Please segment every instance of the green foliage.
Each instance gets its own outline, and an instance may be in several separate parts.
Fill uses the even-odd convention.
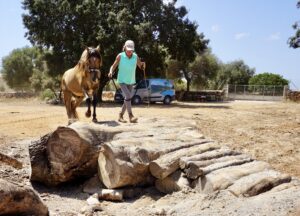
[[[0,85],[0,92],[4,92],[5,90],[5,89],[4,85]]]
[[[42,64],[40,59],[41,55],[40,51],[36,48],[25,47],[25,48],[13,50],[9,55],[3,58],[2,62],[3,68],[1,72],[3,74],[3,78],[6,82],[8,86],[12,88],[17,90],[24,89],[28,89],[30,86],[30,82],[29,78],[30,78],[33,72],[33,68],[39,68]]]
[[[42,91],[40,95],[41,99],[43,100],[47,100],[57,98],[53,91],[50,89],[46,89]]]
[[[296,31],[294,36],[290,37],[288,41],[290,47],[295,48],[299,48],[300,46],[300,23],[299,21],[297,22],[292,26],[295,31]],[[298,0],[297,4],[297,8],[300,8],[300,0]]]
[[[189,66],[189,76],[191,76],[192,81],[192,85],[198,89],[203,89],[208,87],[209,85],[209,80],[213,79],[216,75],[219,68],[219,64],[218,60],[215,56],[208,52],[197,56],[194,62],[192,62]]]
[[[263,74],[258,74],[249,79],[249,85],[266,85],[281,86],[288,85],[289,83],[289,81],[285,79],[280,75],[271,73],[261,73]]]
[[[254,68],[250,68],[249,66],[245,64],[243,60],[237,60],[226,64],[222,64],[218,65],[220,66],[216,76],[214,80],[210,83],[211,87],[212,88],[216,89],[220,89],[226,84],[247,85],[249,81],[250,78],[255,74],[255,70]]]
[[[146,77],[163,77],[165,69],[165,59],[169,56],[173,59],[183,62],[187,68],[188,62],[193,61],[195,55],[205,49],[208,41],[204,39],[204,34],[197,34],[197,25],[189,20],[186,16],[188,11],[183,7],[175,8],[176,0],[171,3],[164,4],[162,0],[134,0],[130,1],[126,0],[89,0],[91,1],[81,0],[76,1],[70,0],[46,1],[28,0],[24,0],[23,5],[27,13],[23,15],[23,21],[25,26],[28,30],[26,36],[33,44],[44,47],[48,47],[51,51],[46,56],[49,67],[50,76],[55,76],[63,73],[66,69],[74,66],[77,62],[82,52],[85,45],[94,46],[100,44],[102,48],[103,60],[102,76],[100,89],[102,89],[108,80],[107,75],[110,67],[114,61],[116,56],[121,50],[125,41],[131,38],[136,44],[136,52],[147,62]],[[142,79],[143,73],[138,73],[138,79]]]

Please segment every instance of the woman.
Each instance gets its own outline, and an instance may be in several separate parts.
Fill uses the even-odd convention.
[[[121,122],[126,123],[126,120],[124,120],[123,116],[126,110],[127,110],[129,116],[129,120],[132,124],[137,122],[137,118],[133,116],[132,112],[131,101],[132,90],[133,86],[136,82],[135,75],[136,77],[136,66],[139,66],[140,69],[144,70],[146,65],[144,61],[143,63],[134,51],[134,42],[131,40],[127,40],[123,47],[123,52],[118,54],[115,61],[111,67],[110,66],[109,78],[112,78],[113,72],[118,65],[118,75],[117,80],[125,97],[123,105],[120,114],[119,112],[119,117],[118,121]]]

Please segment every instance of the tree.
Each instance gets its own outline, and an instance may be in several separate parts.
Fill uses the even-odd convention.
[[[225,64],[220,64],[220,66],[216,76],[214,80],[211,84],[214,88],[218,88],[219,89],[225,85],[226,84],[244,85],[248,85],[249,79],[255,74],[255,70],[254,68],[250,68],[249,66],[245,64],[243,60],[238,60]]]
[[[124,43],[127,39],[132,39],[136,44],[136,50],[140,57],[143,57],[147,63],[147,76],[151,77],[164,75],[165,67],[165,60],[169,55],[173,58],[187,63],[194,58],[195,54],[205,48],[208,41],[204,40],[204,34],[197,34],[197,25],[186,18],[187,11],[184,6],[177,8],[175,6],[176,0],[165,5],[162,0],[134,0],[130,1],[124,0],[92,0],[88,1],[82,0],[75,1],[69,0],[45,1],[29,0],[24,0],[23,5],[28,14],[23,14],[23,22],[28,31],[26,35],[32,44],[48,48],[53,52],[47,56],[51,75],[62,74],[64,70],[75,65],[77,62],[85,45],[92,46],[101,45],[104,62],[103,64],[100,88],[100,95],[103,88],[108,81],[107,73],[116,56],[121,50]],[[138,73],[140,79],[143,73]]]
[[[217,58],[209,52],[205,52],[207,53],[201,55],[197,55],[196,59],[189,66],[189,76],[191,77],[193,85],[202,88],[207,88],[209,85],[209,81],[215,77],[217,72],[219,68],[219,63]]]
[[[30,87],[30,77],[32,76],[34,68],[37,70],[42,70],[43,66],[42,58],[42,54],[40,50],[36,48],[31,47],[24,47],[26,48],[17,49],[13,50],[9,55],[3,58],[2,62],[3,68],[1,72],[5,81],[7,82],[8,86],[14,89],[18,90],[29,89]]]
[[[298,21],[292,26],[295,30],[296,31],[294,36],[290,37],[288,41],[290,47],[295,48],[299,48],[300,46],[300,22]],[[300,0],[298,0],[297,4],[297,8],[300,8]]]
[[[280,75],[266,72],[267,73],[258,74],[249,79],[249,85],[264,85],[281,86],[288,85],[289,83],[289,81],[285,79]]]

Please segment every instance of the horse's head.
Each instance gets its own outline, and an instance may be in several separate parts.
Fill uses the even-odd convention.
[[[78,64],[79,68],[83,69],[84,77],[90,78],[92,82],[93,81],[96,81],[96,78],[100,79],[100,68],[102,64],[102,58],[100,52],[100,46],[95,47],[97,48],[90,47],[86,47],[83,53],[82,54]]]
[[[102,64],[102,58],[100,52],[100,46],[97,46],[97,48],[89,47],[86,48],[87,54],[87,58],[89,66],[89,70],[99,70]]]

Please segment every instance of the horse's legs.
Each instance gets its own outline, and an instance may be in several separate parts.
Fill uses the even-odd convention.
[[[88,109],[85,114],[85,115],[87,118],[91,117],[91,108],[90,110],[91,104],[91,98],[87,98],[86,101],[86,102]]]
[[[78,116],[78,112],[77,114],[76,108],[80,105],[83,100],[83,97],[76,97],[75,101],[73,101],[74,103],[72,105],[74,116],[75,120],[76,119],[80,118]]]
[[[96,90],[93,95],[93,102],[92,100],[93,106],[93,117],[92,121],[95,122],[97,122],[96,113],[96,109],[98,101],[97,92]]]
[[[71,108],[72,110],[71,106],[72,106],[71,102],[72,98],[72,93],[68,91],[63,90],[63,95],[64,103],[66,108],[67,114],[69,121],[70,124],[70,120],[72,117]]]

